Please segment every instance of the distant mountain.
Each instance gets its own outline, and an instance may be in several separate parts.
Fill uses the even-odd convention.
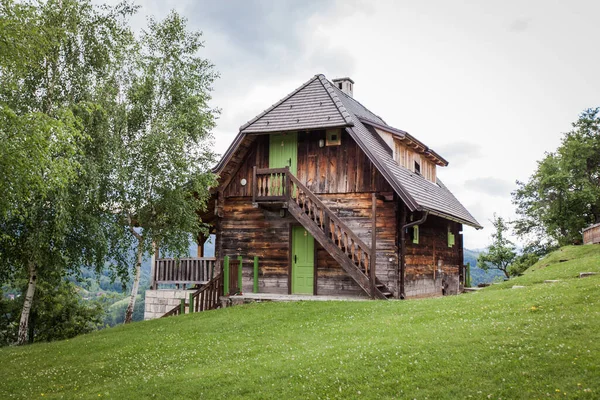
[[[472,286],[476,286],[481,283],[489,283],[495,280],[504,278],[504,274],[498,270],[488,270],[487,272],[477,267],[477,259],[480,253],[482,253],[485,249],[470,250],[465,248],[463,252],[464,256],[464,264],[470,263],[471,278],[471,282]]]

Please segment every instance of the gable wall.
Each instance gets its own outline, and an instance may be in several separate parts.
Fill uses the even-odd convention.
[[[462,229],[462,225],[436,216],[430,215],[424,224],[419,226],[419,244],[412,243],[410,232],[406,235],[405,280],[405,292],[407,297],[422,297],[442,295],[442,287],[446,287],[446,294],[454,294],[458,293],[459,268],[463,265],[462,246],[462,239],[459,234]],[[455,243],[453,247],[448,247],[448,228],[455,236]]]
[[[339,193],[356,193],[376,191],[381,192],[392,192],[392,189],[364,153],[347,133],[343,130],[341,145],[319,147],[319,140],[325,140],[325,130],[298,132],[298,145],[297,178],[316,194]],[[269,135],[260,135],[257,139],[248,153],[240,168],[236,173],[224,191],[225,197],[251,197],[253,167],[268,168],[269,162]],[[244,187],[240,183],[242,179],[246,179],[247,183]]]
[[[394,158],[397,163],[413,172],[415,171],[414,164],[415,161],[419,162],[421,169],[421,175],[426,179],[432,182],[436,183],[436,164],[421,155],[405,145],[398,140],[394,140]]]

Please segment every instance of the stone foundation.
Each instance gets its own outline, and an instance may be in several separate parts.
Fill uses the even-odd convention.
[[[194,293],[195,290],[169,289],[161,289],[157,290],[147,290],[145,293],[145,301],[144,320],[159,318],[176,306],[180,304],[181,300],[189,298],[189,294]]]

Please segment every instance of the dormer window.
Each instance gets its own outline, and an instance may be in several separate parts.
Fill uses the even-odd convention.
[[[418,174],[419,175],[421,175],[421,171],[420,164],[418,161],[414,161],[414,172]]]

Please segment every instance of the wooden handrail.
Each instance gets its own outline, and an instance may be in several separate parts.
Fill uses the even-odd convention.
[[[219,297],[222,289],[223,281],[223,273],[220,272],[205,285],[191,295],[191,302],[188,306],[191,312],[198,312],[219,308]],[[177,305],[177,306],[165,313],[161,318],[164,317],[179,315],[181,314],[181,305]]]
[[[328,214],[329,218],[333,220],[343,230],[354,240],[356,244],[363,248],[371,255],[371,250],[347,225],[343,223],[341,219],[334,214],[320,199],[305,186],[293,175],[288,171],[289,178],[296,186],[302,190],[304,194],[305,194],[320,207],[324,210],[329,211]]]

